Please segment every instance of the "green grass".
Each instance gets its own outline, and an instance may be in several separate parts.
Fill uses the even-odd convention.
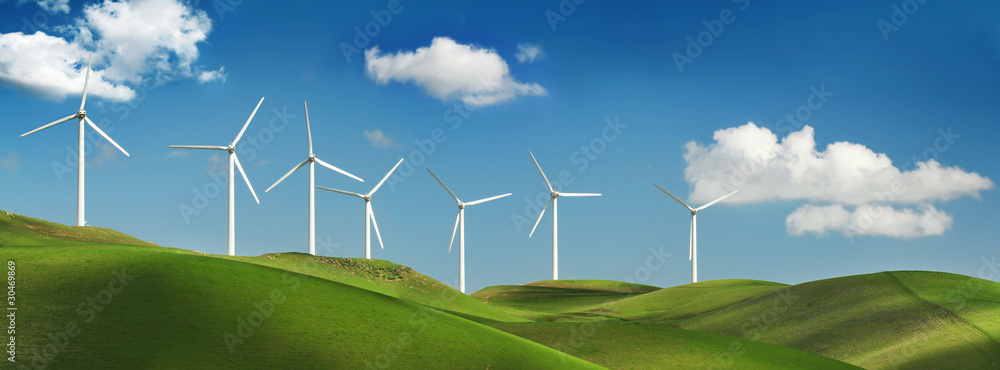
[[[260,257],[241,257],[215,256],[219,258],[232,259],[272,267],[313,276],[349,285],[443,310],[479,322],[501,321],[506,322],[523,322],[528,320],[505,312],[497,308],[489,306],[444,284],[413,270],[409,267],[382,260],[325,257],[293,252],[268,254]]]
[[[7,246],[49,246],[80,245],[80,242],[93,243],[127,245],[137,245],[154,246],[155,244],[148,243],[119,232],[108,229],[88,226],[80,227],[63,225],[25,216],[14,214],[4,211],[0,211],[0,247]]]
[[[1000,295],[1000,284],[986,280],[962,275],[921,271],[891,272],[895,277],[919,298],[953,313],[980,329],[1000,346]]]
[[[605,314],[599,310],[587,312],[587,308],[652,292],[661,288],[651,286],[604,280],[560,280],[558,281],[543,281],[522,285],[491,286],[474,293],[471,296],[490,305],[501,307],[509,313],[535,321],[548,321],[582,319],[586,320],[597,315],[601,316]]]
[[[897,272],[852,276],[805,283],[774,291],[701,315],[665,322],[680,328],[746,338],[807,351],[867,368],[935,368],[945,364],[951,368],[1000,368],[1000,348],[981,330],[949,312],[941,313],[940,307],[916,298],[895,278],[909,273]],[[1000,317],[1000,306],[983,306],[976,314]]]
[[[494,327],[562,351],[570,355],[613,369],[661,369],[722,368],[745,369],[856,369],[855,366],[806,352],[769,344],[718,335],[645,324],[607,321],[603,322],[570,323],[564,322],[542,323],[495,323]]]
[[[586,368],[595,366],[530,341],[428,307],[356,287],[311,276],[174,249],[93,244],[85,247],[3,247],[4,255],[18,263],[18,359],[26,363],[52,343],[49,334],[66,344],[47,365],[54,367],[88,367],[178,368],[207,367],[352,368],[387,362],[398,368],[456,367],[545,368],[559,367]],[[110,295],[109,282],[120,272],[136,276],[125,287],[110,286],[119,292]],[[62,337],[69,323],[76,324],[75,335]],[[239,338],[241,321],[257,324],[243,328],[247,338]],[[269,309],[267,302],[280,293],[281,298]],[[92,298],[97,307],[87,307]]]
[[[633,320],[656,322],[684,318],[715,310],[788,286],[784,284],[754,280],[739,280],[731,279],[700,282],[669,288],[606,304],[596,307],[616,316],[627,317]]]

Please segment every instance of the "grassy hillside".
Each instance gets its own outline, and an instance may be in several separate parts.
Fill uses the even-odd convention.
[[[589,367],[593,365],[535,343],[440,311],[341,283],[252,264],[198,255],[192,252],[172,249],[94,244],[86,247],[4,247],[4,254],[18,263],[18,359],[26,363],[43,352],[52,355],[47,364],[54,367],[119,367],[150,368],[228,367],[333,368],[377,366],[384,364],[406,368],[431,367],[514,368]],[[59,351],[42,352],[50,344]]]
[[[0,247],[5,246],[31,245],[36,246],[78,245],[82,242],[125,245],[154,245],[113,230],[102,228],[86,226],[82,227],[64,225],[12,213],[0,210]]]
[[[580,358],[613,369],[674,369],[712,368],[755,369],[856,369],[855,366],[813,354],[784,347],[719,335],[637,323],[607,321],[603,322],[569,323],[565,322],[539,323],[496,323],[491,326],[565,352]]]
[[[652,292],[661,288],[651,286],[603,280],[561,280],[559,281],[543,281],[522,285],[491,286],[474,293],[472,297],[494,306],[502,307],[506,312],[535,321],[547,321],[583,319],[588,320],[603,313],[599,311],[586,312],[587,308]]]
[[[934,368],[945,364],[952,368],[1000,368],[1000,346],[980,328],[950,311],[928,301],[919,299],[899,281],[906,280],[931,297],[942,288],[922,286],[940,273],[926,273],[911,279],[906,271],[845,277],[811,282],[780,289],[701,315],[663,322],[680,328],[747,338],[811,352],[867,368]],[[978,306],[969,303],[971,318],[1000,317],[1000,306],[985,304]],[[997,301],[997,295],[981,301]],[[985,293],[995,294],[994,287]],[[990,286],[1000,285],[990,282]]]
[[[603,304],[591,309],[601,309],[610,314],[635,320],[656,322],[660,321],[685,318],[719,309],[787,286],[783,284],[756,280],[741,280],[732,279],[700,282],[673,287],[614,302]]]
[[[438,281],[417,272],[406,266],[398,265],[388,261],[316,256],[303,253],[275,253],[257,257],[240,257],[216,256],[220,258],[233,259],[245,262],[268,266],[338,282],[393,297],[405,299],[419,304],[440,309],[479,322],[501,321],[506,322],[523,322],[529,320],[503,312],[497,308],[489,306]]]

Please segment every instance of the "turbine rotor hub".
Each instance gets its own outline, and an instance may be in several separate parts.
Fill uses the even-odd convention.
[[[693,216],[697,214],[697,210],[693,210],[692,212],[691,210],[691,213]]]
[[[459,209],[463,209],[465,208],[465,204],[463,203],[459,203],[458,206]]]
[[[86,111],[82,109],[78,111],[78,116],[79,118],[83,118],[86,117]]]

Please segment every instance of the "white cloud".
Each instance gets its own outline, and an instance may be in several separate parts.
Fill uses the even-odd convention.
[[[541,46],[533,44],[523,43],[516,46],[518,50],[515,56],[517,60],[521,63],[532,63],[536,59],[544,56]]]
[[[226,75],[224,71],[225,66],[221,66],[219,70],[213,71],[203,71],[198,75],[198,79],[199,83],[205,83],[218,80],[225,83]]]
[[[811,233],[822,235],[826,232],[838,232],[847,237],[860,236],[881,236],[905,239],[920,237],[941,235],[952,227],[953,217],[929,205],[917,210],[907,209],[897,210],[891,206],[879,205],[862,205],[849,212],[843,205],[816,206],[807,204],[801,207],[786,218],[786,228],[790,235],[800,235]]]
[[[802,200],[858,205],[874,202],[916,204],[937,201],[947,201],[963,196],[979,197],[980,191],[991,189],[995,185],[990,179],[973,172],[967,172],[955,166],[945,167],[933,159],[917,163],[913,169],[902,170],[894,166],[886,154],[875,152],[860,144],[841,142],[829,144],[822,152],[816,148],[813,127],[807,126],[790,134],[779,142],[777,136],[768,129],[749,123],[743,126],[719,130],[714,133],[715,143],[707,146],[693,142],[686,143],[685,161],[689,164],[685,171],[686,181],[694,186],[691,199],[695,203],[709,201],[735,188],[740,190],[739,194],[730,198],[729,203],[752,203],[765,201]]]
[[[412,51],[400,51],[394,54],[382,55],[377,46],[365,51],[367,75],[381,85],[395,80],[401,83],[412,83],[424,89],[428,94],[442,101],[458,99],[472,106],[488,106],[512,99],[518,95],[546,95],[546,90],[536,83],[519,83],[510,75],[508,65],[494,50],[459,44],[447,37],[435,37],[429,47],[422,47]]]
[[[106,71],[109,78],[118,81],[141,82],[144,76],[150,75],[155,82],[165,82],[176,76],[192,77],[191,66],[199,55],[197,44],[205,40],[212,27],[210,18],[202,10],[194,10],[176,0],[136,0],[129,2],[118,2],[106,0],[102,3],[89,5],[84,8],[84,18],[77,21],[79,29],[89,31],[80,33],[78,39],[86,43],[92,36],[97,38],[94,44],[99,52],[111,61]]]
[[[78,45],[70,43],[61,38],[47,35],[41,32],[29,35],[14,33],[0,34],[0,83],[7,85],[23,93],[40,96],[48,99],[63,100],[69,95],[81,95],[84,83],[87,64],[88,53]],[[88,89],[88,96],[97,96],[114,101],[126,101],[135,97],[135,92],[128,87],[107,81],[103,70],[94,70],[91,74],[91,78]]]
[[[372,146],[378,148],[387,148],[396,147],[395,143],[382,132],[380,128],[372,131],[367,130],[363,130],[363,134]]]
[[[8,154],[5,156],[0,156],[0,168],[5,170],[12,174],[16,173],[17,168],[19,164],[18,157],[16,153],[12,151],[8,151]]]
[[[787,231],[793,235],[833,231],[855,235],[874,235],[907,238],[941,234],[951,226],[952,217],[934,208],[931,203],[948,201],[964,196],[979,198],[980,192],[994,188],[993,181],[974,172],[968,172],[956,166],[947,167],[932,159],[898,169],[885,153],[877,153],[861,144],[845,142],[834,142],[821,150],[817,148],[812,127],[806,126],[780,140],[768,129],[749,123],[742,126],[719,130],[714,133],[714,143],[707,145],[690,142],[685,145],[685,180],[694,187],[689,198],[696,204],[707,202],[735,189],[741,192],[727,199],[727,203],[752,203],[774,201],[802,201],[831,204],[827,206],[804,205],[786,219]],[[894,204],[916,206],[920,209],[894,209]],[[856,206],[852,212],[845,206]]]
[[[201,67],[194,65],[199,55],[198,44],[205,41],[211,29],[211,19],[202,11],[193,9],[178,0],[147,0],[117,1],[106,0],[84,7],[82,16],[69,25],[53,26],[61,33],[72,35],[70,39],[50,35],[40,31],[28,36],[19,32],[0,34],[0,83],[25,93],[56,100],[81,93],[89,49],[94,51],[93,68],[88,94],[114,101],[126,101],[135,97],[135,91],[131,87],[150,82],[159,84],[180,78],[196,78],[203,81],[226,78],[222,70],[203,72]],[[42,1],[49,6],[60,6],[64,1]]]

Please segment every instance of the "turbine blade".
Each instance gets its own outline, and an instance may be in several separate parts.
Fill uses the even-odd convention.
[[[340,190],[321,186],[316,186],[316,189],[317,188],[330,191],[348,195],[357,197],[363,199],[364,199],[364,195],[359,194],[357,193]]]
[[[560,193],[559,195],[561,196],[578,197],[599,196],[602,194],[598,193]]]
[[[274,183],[274,184],[267,189],[266,188],[265,193],[272,189],[273,188],[296,171],[302,167],[310,161],[306,160],[299,164]]]
[[[315,158],[316,162],[317,162],[326,167],[347,176],[362,182],[364,182],[364,180],[356,176],[338,168],[318,158]]]
[[[554,196],[549,198],[549,200],[546,204],[542,211],[541,211],[539,216],[535,224],[532,229],[531,233],[529,233],[529,239],[533,234],[544,214],[547,209],[548,205],[552,202],[552,200],[556,198]]]
[[[454,224],[453,232],[450,243],[449,244],[448,254],[449,254],[453,244],[455,235],[458,228],[461,215],[461,210],[460,212],[456,217],[455,226]]]
[[[531,152],[529,150],[529,154],[536,165],[536,166],[541,174],[546,184],[550,191],[551,192],[555,192],[546,176],[540,167],[540,166],[535,158]]]
[[[238,142],[244,133],[246,129],[256,113],[264,99],[264,97],[262,97],[250,116],[241,130],[234,141],[233,141],[231,145],[235,146]]]
[[[91,70],[92,54],[91,52],[88,61],[88,65],[85,79],[85,83],[81,101],[80,110],[84,110],[84,108],[87,96],[87,88],[89,84],[89,75]]]
[[[309,119],[308,108],[306,101],[304,101],[304,105],[307,127],[307,132],[309,144],[309,152],[311,156],[313,153],[313,146],[311,134],[311,128]]]
[[[236,164],[237,168],[241,174],[258,204],[259,204],[259,199],[256,195],[254,190],[251,184],[248,179],[248,178],[243,169],[238,158],[235,154],[233,154],[235,164]]]
[[[401,158],[396,164],[383,178],[368,194],[370,196],[374,194],[391,175],[396,169],[403,161],[405,159]]]
[[[47,124],[25,133],[20,136],[23,137],[42,130],[67,121],[74,118],[78,118],[79,114],[75,112],[75,114],[60,119]]]
[[[219,150],[228,151],[228,148],[223,146],[214,146],[194,145],[171,145],[168,147],[173,148],[198,149],[204,149]]]
[[[385,249],[381,238],[379,229],[374,215],[373,208],[372,208],[370,203],[366,203],[372,223],[374,227],[380,246],[381,249]]]
[[[458,203],[462,203],[461,202],[457,196],[437,177],[433,172],[428,169],[427,169],[430,174],[435,178]]]
[[[695,211],[695,209],[689,206],[689,205],[678,198],[661,187],[657,186],[659,185],[654,184],[656,187],[665,193],[685,207],[689,210],[691,211]]]
[[[734,190],[734,191],[729,193],[698,208],[695,210],[701,210],[706,208],[714,204],[719,202],[724,199],[738,192],[738,190]]]
[[[473,205],[487,202],[493,200],[511,195],[513,193],[507,193],[505,194],[499,195],[487,198],[474,201],[473,202],[465,203],[466,206],[470,206]]]
[[[110,142],[123,153],[127,156],[131,156],[113,140],[95,124],[87,117],[84,117],[85,121],[95,130],[107,140]]]

